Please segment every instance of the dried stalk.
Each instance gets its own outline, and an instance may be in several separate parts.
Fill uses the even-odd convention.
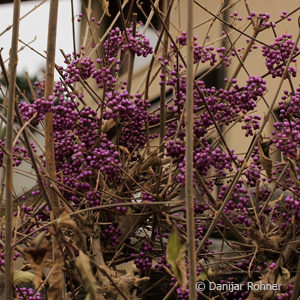
[[[58,0],[51,0],[49,17],[48,36],[47,50],[46,73],[45,99],[48,100],[53,93],[54,77],[55,55],[56,42],[57,20],[58,4]],[[50,176],[55,179],[56,177],[55,157],[54,150],[53,119],[53,112],[47,112],[45,116],[45,144],[46,164],[46,168]],[[50,199],[53,212],[55,216],[57,216],[59,205],[58,200],[56,194],[52,191],[50,191]]]
[[[160,93],[160,143],[161,145],[159,151],[161,153],[165,152],[164,151],[165,145],[163,142],[165,133],[166,113],[165,109],[166,95],[166,80],[167,70],[165,65],[163,65],[162,68],[162,73],[163,77],[162,80],[163,82],[161,86]],[[162,55],[164,61],[167,57],[168,53],[168,36],[166,32],[164,32],[163,45],[163,51]],[[167,13],[167,8],[169,4],[169,1],[165,1],[164,4],[164,13]],[[166,15],[165,22],[167,28],[169,29],[169,19],[168,15]]]
[[[193,41],[193,0],[188,0],[188,16],[187,39],[187,66],[186,89],[186,115],[185,120],[186,150],[185,154],[186,162],[185,187],[185,195],[187,218],[187,239],[188,261],[189,283],[189,299],[193,300],[197,299],[197,292],[195,288],[196,284],[196,260],[195,237],[194,207],[193,182],[193,134],[194,114],[193,109],[194,105],[193,96],[193,85],[194,81],[193,62],[193,52],[194,48]]]
[[[13,196],[13,137],[14,115],[15,92],[16,78],[16,72],[18,60],[18,54],[17,56],[18,46],[19,25],[20,9],[20,0],[14,0],[13,27],[9,67],[9,83],[7,119],[6,138],[5,148],[6,152],[5,159],[6,192],[5,215],[6,219],[5,234],[5,299],[13,299],[13,280],[12,276],[13,272],[13,264],[12,260],[13,256],[11,244],[12,244],[12,238]]]
[[[71,0],[71,5],[72,21],[72,28],[73,42],[73,46],[74,56],[76,52],[76,42],[75,27],[75,23],[74,25],[75,21],[74,9],[74,5],[73,0]]]
[[[132,50],[129,54],[129,63],[128,78],[127,89],[129,94],[131,93],[131,89],[133,78],[134,64],[135,58],[135,54]],[[136,29],[137,15],[136,13],[133,13],[133,31],[132,33],[135,38],[136,33]],[[123,29],[126,31],[126,28]]]
[[[46,73],[45,98],[47,101],[53,93],[55,60],[56,38],[57,27],[58,5],[58,0],[51,0],[50,5],[49,17],[47,50]],[[46,113],[45,118],[45,145],[46,167],[48,174],[54,179],[56,179],[56,172],[54,148],[53,119],[53,111]],[[48,192],[50,197],[51,207],[51,220],[58,217],[59,213],[59,203],[57,195],[51,188],[51,180],[48,181],[49,188]],[[61,299],[61,290],[59,286],[55,286],[56,282],[55,276],[58,276],[59,269],[58,271],[53,273],[49,280],[50,286],[48,290],[48,295],[55,295],[56,298]],[[52,236],[52,251],[54,262],[54,269],[61,264],[61,254],[59,248],[58,242],[55,236]],[[56,232],[55,227],[52,232]],[[63,274],[59,276],[63,279]]]

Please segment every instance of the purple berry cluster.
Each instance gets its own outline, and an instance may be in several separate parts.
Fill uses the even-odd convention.
[[[264,45],[262,47],[262,54],[266,60],[266,66],[273,78],[282,77],[285,68],[285,64],[291,55],[295,55],[299,50],[297,46],[294,53],[291,53],[295,43],[292,39],[292,34],[284,34],[281,36],[276,37],[274,42],[268,47]],[[297,71],[295,67],[288,67],[288,72],[291,76],[296,77]],[[292,62],[296,62],[296,58],[292,58]]]
[[[293,158],[297,158],[297,149],[299,149],[300,145],[300,138],[299,129],[300,127],[299,120],[296,120],[299,122],[290,121],[286,119],[285,121],[281,122],[275,122],[274,124],[275,132],[273,132],[273,140],[272,140],[278,150],[279,149],[283,153]]]
[[[151,256],[154,254],[155,248],[152,246],[146,241],[142,244],[141,250],[138,255],[138,256],[134,261],[135,265],[142,271],[144,272],[151,268],[152,267],[152,263]]]
[[[41,99],[37,99],[31,104],[28,103],[23,101],[19,105],[19,109],[23,120],[27,121],[33,118],[31,122],[32,125],[38,125],[41,120],[43,120],[45,114],[48,112],[52,111],[53,107],[53,97],[49,95],[49,99],[47,100],[46,101],[44,97],[41,97]]]
[[[254,132],[252,131],[255,131],[259,129],[260,127],[259,122],[261,119],[261,117],[257,115],[251,116],[253,115],[250,115],[246,117],[243,117],[243,120],[244,124],[241,128],[244,130],[246,130],[245,136],[247,137],[249,136],[253,136]]]
[[[5,266],[5,256],[4,249],[2,248],[0,248],[0,267]],[[15,250],[13,257],[14,262],[16,260],[17,260],[18,257],[20,257],[20,253],[16,251]]]
[[[64,75],[66,84],[69,84],[80,81],[80,78],[84,80],[88,79],[92,74],[94,70],[94,64],[92,60],[88,57],[84,56],[84,53],[78,53],[75,57],[75,59],[69,62],[71,55],[67,53],[67,60],[64,62],[69,64],[67,66],[64,70]],[[63,70],[63,67],[59,69]]]
[[[133,28],[126,28],[127,35],[123,32],[117,27],[111,31],[108,39],[104,43],[104,47],[105,53],[104,57],[111,63],[113,62],[115,58],[118,54],[119,48],[124,54],[127,50],[134,52],[137,56],[141,56],[146,57],[153,52],[149,39],[146,38],[144,34],[137,32],[133,36]],[[128,41],[127,39],[128,36]]]
[[[17,142],[13,149],[13,166],[16,167],[22,164],[22,161],[28,158],[29,158],[29,156],[27,152],[27,149],[24,147],[19,146],[19,142]],[[4,153],[1,149],[0,151],[0,167],[3,167],[3,161]],[[4,149],[5,145],[5,138],[2,140],[0,140],[1,148]],[[33,150],[36,151],[36,150],[33,143],[31,142],[32,147],[33,145]]]
[[[30,288],[20,287],[21,288],[16,288],[16,295],[17,299],[24,300],[22,299],[35,300],[41,300],[42,298],[41,293],[39,292],[36,293],[34,290],[35,289]]]
[[[119,238],[121,234],[121,229],[119,229],[114,225],[110,225],[104,230],[103,234],[104,238],[109,241],[109,244],[114,247],[118,245],[120,241]]]

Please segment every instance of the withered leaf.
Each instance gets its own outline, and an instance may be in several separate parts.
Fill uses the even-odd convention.
[[[120,152],[120,162],[121,162],[123,166],[128,164],[131,160],[131,156],[129,150],[125,147],[121,145],[119,146]]]
[[[90,261],[89,257],[80,250],[79,252],[79,256],[77,257],[75,262],[76,266],[76,267],[81,275],[82,279],[83,280],[85,284],[85,288],[88,293],[88,299],[95,300],[97,292],[96,287],[96,280],[92,272]]]
[[[74,230],[77,234],[80,239],[81,239],[82,245],[86,251],[87,248],[86,243],[86,241],[83,233],[75,222],[75,221],[72,220],[68,213],[64,211],[58,218],[56,222],[58,230],[59,229],[64,228],[68,228]]]
[[[114,127],[117,123],[113,118],[110,119],[105,121],[102,126],[102,130],[105,134],[107,132]]]
[[[44,238],[45,233],[41,233],[32,241],[32,246],[24,249],[24,253],[25,257],[35,272],[34,286],[37,288],[41,282],[41,278],[43,270],[46,264],[47,259],[48,259],[50,247],[45,237]]]
[[[272,210],[271,211],[263,220],[263,224],[264,232],[268,232],[271,225],[271,221],[274,213],[275,208],[277,203],[282,200],[283,196],[283,192],[280,197],[274,200],[269,202],[269,206]]]
[[[203,281],[207,280],[208,276],[212,276],[213,275],[213,271],[210,267],[208,268],[206,269],[208,270],[203,271],[198,275],[197,280],[199,281]]]
[[[300,181],[298,179],[297,174],[296,165],[294,161],[288,158],[287,159],[289,162],[290,166],[290,170],[289,172],[292,179],[298,188],[300,187]]]
[[[63,269],[64,263],[63,257],[62,255],[60,256],[56,254],[55,257],[55,263],[53,267],[53,270],[49,279],[49,287],[47,291],[47,294],[48,300],[53,300],[60,299],[61,297],[62,290],[64,289],[65,285]],[[60,251],[57,248],[56,251]]]
[[[103,12],[108,16],[110,17],[111,16],[109,12],[109,1],[107,0],[102,0],[101,3]]]
[[[259,151],[259,155],[261,164],[264,169],[265,170],[268,177],[269,178],[273,177],[272,176],[272,161],[269,156],[269,144],[261,143],[258,144]]]
[[[276,282],[278,284],[284,284],[288,283],[288,281],[290,278],[290,273],[288,269],[283,267],[280,267],[278,271],[279,271],[278,274]]]

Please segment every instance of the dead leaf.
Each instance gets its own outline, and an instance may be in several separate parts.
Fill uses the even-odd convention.
[[[108,132],[108,131],[114,127],[117,123],[112,117],[111,119],[107,120],[103,123],[102,128],[101,128],[104,133]]]
[[[171,265],[174,275],[179,282],[182,287],[182,290],[185,290],[187,287],[187,277],[186,264],[185,266],[186,261],[185,257],[186,249],[186,242],[182,243],[181,241],[181,237],[176,227],[175,226],[173,232],[169,238],[167,248],[167,260],[170,265]]]
[[[283,193],[282,193],[279,198],[278,198],[274,200],[269,202],[269,206],[272,210],[271,211],[268,215],[263,221],[263,228],[265,229],[264,232],[269,232],[274,211],[277,203],[281,201],[283,197]]]
[[[109,1],[107,0],[102,0],[101,3],[103,12],[108,16],[111,17],[110,13],[109,12]]]
[[[54,300],[61,299],[61,295],[62,291],[65,287],[64,274],[62,270],[63,270],[64,264],[63,256],[60,254],[60,256],[58,255],[59,253],[55,253],[55,263],[53,267],[53,270],[49,279],[49,287],[47,291],[47,296],[48,300]],[[59,249],[54,250],[59,252]]]
[[[120,161],[123,167],[127,167],[131,160],[131,156],[129,150],[125,147],[121,145],[119,145],[120,153]]]
[[[90,261],[89,257],[80,250],[79,255],[76,259],[75,263],[77,268],[80,273],[83,280],[85,284],[85,288],[88,294],[86,299],[95,300],[96,298],[97,291],[96,286],[96,280],[92,272]]]
[[[274,299],[269,297],[272,296],[273,292],[273,291],[268,290],[268,291],[258,289],[252,289],[248,297],[247,296],[247,300],[256,300],[261,299],[259,300],[266,299]],[[259,281],[255,282],[254,283],[254,284],[259,283],[266,284],[271,283],[271,284],[275,283],[275,273],[274,269],[268,269],[268,271],[262,275]]]
[[[289,270],[283,267],[281,267],[278,269],[279,273],[277,277],[276,283],[279,284],[287,284],[289,279],[290,279],[290,274]]]
[[[50,247],[45,237],[44,238],[45,233],[41,233],[32,241],[32,246],[24,249],[24,253],[25,257],[35,272],[35,274],[34,285],[36,289],[39,285],[42,279],[41,279],[44,268],[45,268],[47,259],[48,259]]]
[[[87,250],[87,247],[85,238],[83,233],[75,222],[75,221],[72,220],[68,213],[64,211],[58,218],[57,221],[57,229],[66,228],[68,228],[74,230],[77,234],[78,236],[81,240],[84,250]]]
[[[258,144],[260,161],[262,166],[266,172],[267,175],[269,179],[270,178],[272,177],[272,161],[269,156],[269,148],[270,142],[266,142]]]
[[[298,188],[300,188],[300,181],[298,180],[296,167],[296,163],[292,160],[288,158],[287,157],[287,161],[289,161],[290,165],[289,172],[292,179]]]

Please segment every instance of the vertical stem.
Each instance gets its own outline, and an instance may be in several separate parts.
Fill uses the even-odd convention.
[[[159,152],[163,153],[164,151],[164,146],[163,141],[165,133],[166,111],[165,113],[166,93],[166,67],[164,64],[162,67],[162,73],[163,77],[162,80],[163,82],[161,86],[160,93],[160,143],[160,147]],[[168,51],[168,36],[167,32],[164,33],[163,46],[163,51],[162,55],[164,61],[167,57]],[[167,10],[169,5],[169,1],[167,0],[162,4],[164,4],[163,11],[166,14]],[[165,21],[166,27],[169,28],[169,17],[166,15]]]
[[[71,0],[71,5],[72,21],[72,30],[73,40],[73,44],[74,58],[76,54],[76,42],[75,27],[75,23],[74,25],[75,21],[74,10],[74,5],[73,0]]]
[[[133,77],[134,65],[135,57],[135,53],[132,51],[130,51],[129,56],[129,65],[128,76],[127,89],[129,96],[131,92],[131,90]],[[137,14],[135,13],[133,13],[132,22],[133,23],[132,25],[133,31],[132,34],[134,38],[136,36],[136,32]],[[123,29],[126,30],[126,29],[127,28]]]
[[[48,32],[47,52],[46,71],[45,99],[48,100],[53,93],[54,77],[55,54],[56,42],[57,21],[58,7],[58,0],[51,0],[50,5]],[[46,168],[50,176],[55,180],[56,178],[55,156],[54,151],[53,119],[53,112],[47,112],[45,116],[45,136]],[[59,207],[57,196],[55,192],[50,189],[49,191],[50,195],[51,204],[54,215],[56,215]]]
[[[193,84],[194,80],[193,71],[193,21],[193,0],[188,0],[187,41],[187,61],[186,92],[186,114],[185,123],[186,145],[186,151],[185,155],[186,163],[185,186],[186,209],[187,215],[187,238],[189,283],[189,300],[197,300],[196,283],[196,262],[194,218],[193,189],[193,132],[194,114],[193,109],[194,105],[193,96]]]
[[[11,248],[12,240],[12,218],[13,210],[12,212],[13,192],[13,136],[14,114],[15,93],[16,77],[16,72],[18,60],[17,52],[18,48],[19,21],[20,13],[20,0],[14,0],[13,27],[10,55],[9,68],[9,84],[8,103],[7,120],[6,139],[5,148],[6,152],[5,159],[6,183],[6,197],[5,214],[6,218],[5,237],[5,299],[13,299],[12,269],[12,246]]]
[[[53,95],[54,77],[55,57],[58,11],[58,0],[51,0],[50,4],[47,49],[46,73],[45,96],[45,100],[49,100],[49,97]],[[54,180],[56,180],[56,169],[55,162],[54,143],[53,120],[53,112],[51,111],[46,113],[45,118],[45,147],[46,165],[46,169],[50,177]],[[61,299],[62,293],[61,287],[57,282],[57,275],[63,280],[61,265],[62,255],[56,237],[52,234],[52,252],[54,263],[54,271],[49,279],[49,286],[48,293],[52,293],[58,300]],[[51,213],[50,215],[51,221],[59,215],[59,204],[57,195],[51,187],[51,178],[48,181],[48,193],[50,197],[51,207]],[[56,232],[55,228],[53,227],[53,232]]]

